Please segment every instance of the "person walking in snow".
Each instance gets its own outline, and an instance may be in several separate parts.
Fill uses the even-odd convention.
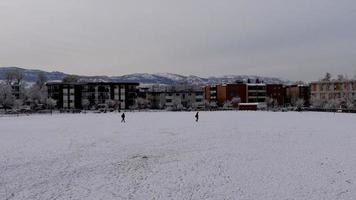
[[[122,113],[121,118],[123,119],[120,121],[125,123],[125,113]]]
[[[196,121],[197,123],[199,119],[199,112],[198,111],[195,115]]]

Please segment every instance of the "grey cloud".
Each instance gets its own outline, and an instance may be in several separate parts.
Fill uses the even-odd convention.
[[[26,66],[50,70],[62,70],[69,73],[118,75],[137,72],[169,72],[185,74],[194,74],[203,76],[229,74],[251,74],[275,76],[281,76],[291,79],[313,80],[318,78],[326,71],[352,74],[356,67],[356,24],[356,2],[349,0],[301,0],[297,1],[285,0],[222,0],[218,1],[208,0],[154,0],[148,1],[126,0],[32,0],[2,0],[0,4],[0,66]]]

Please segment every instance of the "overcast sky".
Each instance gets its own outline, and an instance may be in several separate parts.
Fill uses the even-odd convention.
[[[149,73],[166,72],[205,76],[230,74],[253,75],[262,75],[287,78],[293,80],[316,80],[327,71],[335,74],[340,73],[353,75],[356,70],[356,0],[175,0],[7,0],[0,0],[0,66],[15,66],[88,75],[122,75],[130,73]]]

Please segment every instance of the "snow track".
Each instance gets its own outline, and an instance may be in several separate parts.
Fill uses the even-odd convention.
[[[0,199],[8,200],[19,199],[141,199],[235,199],[253,200],[306,199],[310,200],[329,199],[356,199],[356,155],[356,115],[348,114],[313,113],[225,112],[201,112],[199,124],[194,121],[194,113],[184,112],[180,113],[164,112],[136,112],[127,114],[127,123],[120,123],[120,115],[116,113],[102,114],[81,114],[45,115],[0,118]]]

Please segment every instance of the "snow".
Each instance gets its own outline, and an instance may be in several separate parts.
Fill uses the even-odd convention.
[[[227,111],[225,112],[200,112],[200,120],[197,124],[194,119],[195,112],[126,112],[126,123],[120,123],[119,113],[97,114],[64,114],[11,117],[0,117],[0,199],[144,199],[222,199],[267,200],[306,199],[310,200],[331,199],[354,199],[356,192],[355,184],[356,180],[356,115],[339,113],[285,112],[243,112]]]
[[[170,79],[176,81],[180,81],[186,79],[187,77],[181,75],[169,73],[159,73],[155,74],[157,75],[164,78]]]

